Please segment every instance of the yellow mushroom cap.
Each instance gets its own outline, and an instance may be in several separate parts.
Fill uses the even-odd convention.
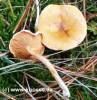
[[[27,50],[27,47],[30,47],[33,51],[35,53],[42,55],[44,51],[44,47],[41,43],[41,35],[37,34],[39,35],[35,35],[31,32],[27,30],[23,30],[19,32],[14,35],[13,36],[11,40],[10,39],[9,48],[11,53],[16,57],[22,59],[29,59],[31,55]]]
[[[78,46],[78,44],[80,44],[84,39],[87,33],[87,26],[86,21],[83,15],[80,10],[76,7],[71,5],[56,5],[53,4],[49,5],[45,8],[44,9],[41,13],[40,15],[38,27],[38,32],[41,32],[43,37],[43,40],[42,41],[45,46],[51,49],[56,50],[65,50],[65,51],[73,48]]]

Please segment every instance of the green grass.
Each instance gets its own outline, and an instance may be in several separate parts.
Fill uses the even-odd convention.
[[[0,68],[3,68],[1,69],[0,70],[0,87],[1,93],[3,88],[11,88],[20,87],[13,79],[13,78],[17,80],[22,86],[27,87],[27,83],[24,72],[25,72],[34,77],[47,84],[48,84],[54,81],[50,73],[42,64],[38,63],[31,63],[31,61],[22,61],[15,58],[9,53],[8,54],[2,57],[0,57]],[[54,51],[53,51],[46,49],[45,54],[50,56],[49,59],[55,64],[61,66],[67,66],[67,68],[75,70],[79,68],[80,66],[84,65],[87,60],[95,54],[97,55],[97,17],[95,17],[87,22],[88,26],[88,32],[87,39],[85,39],[83,43],[82,43],[76,48],[72,50],[66,51],[68,52],[64,52],[53,54],[56,52]],[[0,0],[0,45],[0,52],[5,52],[9,51],[8,46],[10,40],[13,35],[13,31],[19,20],[25,8],[27,2],[25,1],[27,0]],[[88,79],[82,78],[78,78],[78,81],[74,81],[69,87],[71,94],[71,100],[96,100],[97,96],[97,81],[93,81]],[[46,5],[54,3],[54,4],[71,3],[79,7],[79,8],[83,13],[83,0],[64,0],[64,3],[63,0],[40,0],[40,5],[41,11]],[[97,13],[97,5],[96,0],[86,0],[86,7],[85,9],[87,13],[91,13],[92,14]],[[27,79],[31,88],[37,88],[42,86],[36,82],[32,79],[28,77],[27,78]],[[88,74],[87,76],[89,77],[93,77],[97,78],[97,70],[95,66],[95,71]],[[34,12],[31,25],[30,30],[33,30],[33,26],[35,21],[35,12]],[[16,93],[5,91],[9,95],[15,96],[19,94],[18,92]],[[19,96],[25,98],[27,97],[24,94],[23,96]],[[2,100],[2,96],[0,94],[0,100]]]

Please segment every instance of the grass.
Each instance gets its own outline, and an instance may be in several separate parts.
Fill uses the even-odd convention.
[[[8,46],[10,40],[13,35],[13,31],[19,20],[25,8],[27,1],[25,0],[0,0],[0,53],[1,51],[0,55],[0,100],[2,100],[2,98],[10,98],[12,97],[17,99],[18,98],[26,98],[31,97],[31,94],[24,90],[26,92],[14,92],[6,90],[6,89],[11,88],[23,88],[23,89],[27,87],[34,88],[39,88],[49,86],[56,82],[55,81],[52,77],[49,71],[40,63],[35,63],[31,61],[25,61],[19,60],[15,58],[7,51],[9,51]],[[86,65],[86,63],[95,53],[95,58],[97,54],[97,22],[96,24],[97,18],[97,4],[96,0],[87,0],[84,2],[85,0],[79,0],[81,1],[75,0],[40,0],[40,6],[41,10],[46,6],[51,3],[58,4],[66,3],[68,4],[72,4],[78,7],[83,13],[87,14],[88,34],[86,38],[83,43],[82,43],[76,48],[72,50],[70,50],[66,52],[56,52],[49,50],[46,47],[45,55],[47,55],[48,56],[50,61],[55,64],[61,67],[61,68],[65,68],[72,71],[77,71],[81,66]],[[97,72],[96,65],[94,65],[95,67],[93,70],[79,76],[76,80],[69,85],[70,93],[71,91],[71,96],[70,100],[96,100],[97,96]],[[47,99],[44,99],[48,97],[47,93],[39,93],[37,94],[33,93],[33,96],[40,100],[38,97],[42,98],[41,100],[45,100]],[[35,7],[32,13],[32,17],[33,15],[32,21],[30,27],[25,27],[28,29],[33,30],[33,26],[35,22],[36,13]],[[65,74],[70,77],[72,78],[76,77],[70,73]],[[65,76],[65,75],[64,73],[60,72],[61,77]],[[60,88],[56,85],[55,90],[57,92],[61,89],[56,90],[56,88]],[[56,99],[59,97],[54,94],[53,95]],[[8,52],[7,54],[1,54],[4,52]],[[49,96],[53,96],[50,93]],[[91,64],[89,62],[88,66]],[[67,81],[67,83],[71,83],[69,82]],[[49,99],[53,100],[53,98]]]

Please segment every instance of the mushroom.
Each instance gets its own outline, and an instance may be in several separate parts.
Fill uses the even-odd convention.
[[[28,30],[23,30],[19,32],[18,32],[14,35],[13,36],[11,40],[10,39],[9,48],[11,53],[16,57],[22,59],[29,59],[31,55],[27,50],[26,48],[28,47],[28,46],[32,48],[34,53],[36,53],[42,55],[44,51],[44,47],[41,43],[41,35],[40,34],[36,35],[38,36],[34,35],[35,34]]]
[[[62,79],[61,79],[56,70],[54,67],[56,66],[52,64],[46,57],[42,56],[44,49],[43,45],[41,43],[41,35],[39,34],[35,35],[31,32],[27,30],[23,30],[19,32],[14,35],[10,41],[9,46],[10,51],[15,57],[25,59],[36,59],[43,63],[49,70],[53,76],[56,80],[59,85],[63,91],[63,96],[66,98],[70,97],[70,93],[67,87]]]
[[[83,15],[80,10],[76,7],[71,5],[57,5],[51,4],[44,8],[44,9],[41,13],[40,15],[38,27],[38,33],[39,31],[42,35],[43,39],[42,38],[42,43],[47,47],[54,50],[64,50],[64,51],[77,47],[79,43],[80,44],[83,41],[87,33],[87,26],[86,21]]]

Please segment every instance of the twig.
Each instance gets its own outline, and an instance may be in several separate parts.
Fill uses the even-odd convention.
[[[40,1],[36,0],[35,1],[37,12],[37,14],[35,24],[35,29],[37,32],[37,28],[39,21],[39,17],[40,11],[39,6],[39,2]]]
[[[26,8],[20,19],[13,32],[13,33],[17,32],[22,25],[24,21],[25,18],[29,12],[32,4],[33,2],[33,0],[29,0],[27,4]]]

